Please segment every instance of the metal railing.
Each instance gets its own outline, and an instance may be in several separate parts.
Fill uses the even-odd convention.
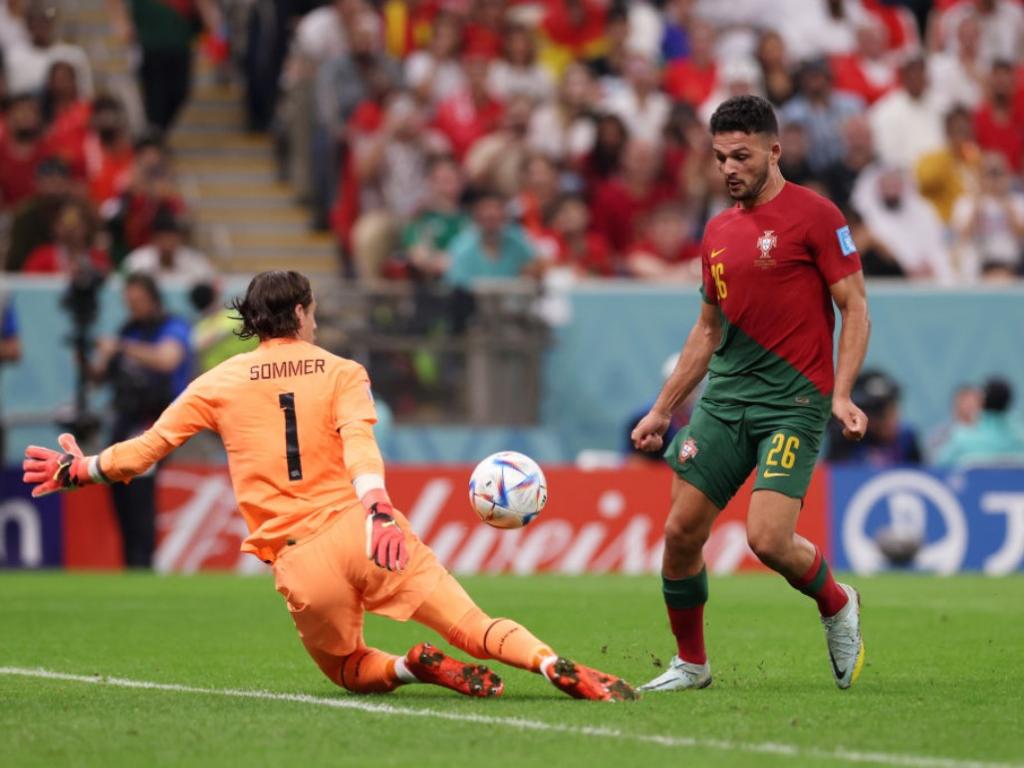
[[[541,291],[533,281],[503,280],[478,283],[471,294],[440,287],[381,282],[370,286],[339,283],[317,286],[319,342],[335,353],[361,361],[371,373],[375,395],[387,402],[399,423],[446,423],[480,425],[530,425],[539,421],[543,356],[550,339],[549,329],[535,309]]]

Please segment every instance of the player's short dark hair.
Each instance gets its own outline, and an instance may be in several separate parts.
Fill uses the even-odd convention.
[[[1008,410],[1013,398],[1012,387],[1008,381],[1000,377],[994,377],[986,381],[983,388],[983,410],[995,413],[1003,413]]]
[[[244,298],[232,301],[231,308],[239,314],[243,326],[237,335],[243,339],[257,337],[261,340],[294,336],[300,327],[294,309],[298,304],[307,309],[313,300],[311,284],[305,276],[295,271],[271,270],[259,273],[249,283]]]
[[[739,132],[750,134],[765,134],[773,136],[778,135],[778,121],[773,108],[766,99],[755,95],[740,95],[725,100],[713,113],[710,120],[710,130],[712,134]]]

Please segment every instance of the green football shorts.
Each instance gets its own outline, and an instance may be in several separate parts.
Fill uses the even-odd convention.
[[[756,469],[755,489],[771,490],[802,500],[809,485],[829,415],[823,408],[783,409],[776,406],[742,405],[719,406],[701,401],[694,410],[690,423],[678,433],[665,451],[664,458],[680,477],[700,490],[719,508],[724,508],[746,480],[752,469]]]

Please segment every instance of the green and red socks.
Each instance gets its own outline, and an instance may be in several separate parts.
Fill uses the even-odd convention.
[[[706,664],[707,658],[704,642],[703,608],[708,598],[708,584],[706,568],[702,567],[701,571],[694,576],[675,580],[663,576],[663,592],[672,631],[676,639],[679,658],[684,661],[695,664]]]
[[[816,546],[813,564],[804,575],[796,579],[788,579],[789,583],[796,589],[814,599],[817,603],[821,617],[832,617],[846,605],[848,598],[847,593],[835,582],[830,568]]]

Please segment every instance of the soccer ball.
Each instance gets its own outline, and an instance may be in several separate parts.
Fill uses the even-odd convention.
[[[496,528],[511,529],[523,527],[533,520],[543,508],[547,500],[547,489],[545,476],[536,462],[521,453],[505,451],[489,456],[480,462],[474,470],[469,483],[469,497],[473,507],[483,522]]]

